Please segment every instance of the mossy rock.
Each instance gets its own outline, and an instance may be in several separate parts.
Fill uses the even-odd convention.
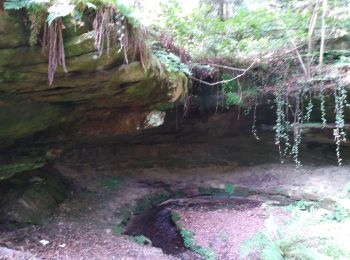
[[[58,124],[67,112],[66,110],[56,105],[51,104],[39,103],[32,103],[24,101],[0,100],[0,141],[3,139],[16,139],[25,137],[33,134],[39,131],[41,131]]]
[[[60,65],[57,69],[53,83],[50,87],[47,80],[48,60],[47,55],[43,54],[40,45],[29,46],[30,30],[23,23],[23,18],[21,12],[7,12],[0,9],[0,90],[2,94],[0,100],[0,147],[2,154],[0,158],[0,183],[22,171],[32,170],[42,166],[50,160],[38,161],[30,154],[26,157],[30,160],[23,163],[20,155],[16,154],[19,143],[34,149],[39,145],[42,152],[40,156],[46,152],[45,144],[49,145],[54,143],[61,147],[71,143],[77,143],[88,138],[100,138],[137,133],[141,128],[148,113],[158,104],[172,103],[179,99],[186,90],[187,78],[183,73],[167,72],[155,59],[145,62],[146,68],[141,65],[139,52],[134,49],[130,50],[129,64],[125,64],[124,53],[117,48],[111,48],[110,53],[105,52],[98,58],[93,42],[94,34],[89,26],[75,30],[74,25],[65,20],[64,41],[65,54],[68,73],[64,72]],[[3,158],[6,153],[11,154],[11,159]],[[33,196],[30,191],[27,196]],[[43,200],[43,204],[50,203]]]
[[[11,15],[7,12],[2,11],[0,7],[0,49],[7,48],[13,48],[27,44],[28,44],[29,31],[24,29],[23,20],[20,14],[15,15]],[[2,4],[0,0],[0,5]]]
[[[1,207],[0,212],[0,222],[5,223],[12,223],[20,225],[27,224],[44,224],[54,212],[59,203],[60,203],[66,198],[66,186],[56,170],[47,167],[44,169],[20,174],[6,181],[1,183],[0,188],[1,197],[0,202]]]
[[[0,163],[0,182],[13,176],[18,173],[25,172],[41,168],[42,167],[47,163],[47,158],[43,157],[36,157],[32,158],[23,160],[18,159],[16,162],[9,162],[4,164]]]

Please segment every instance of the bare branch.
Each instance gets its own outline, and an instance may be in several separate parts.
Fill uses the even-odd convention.
[[[320,50],[319,65],[320,71],[322,70],[324,55],[325,43],[325,39],[326,17],[328,1],[327,0],[323,0],[322,13],[322,23],[321,40]]]
[[[191,76],[191,80],[192,79],[206,85],[210,86],[214,86],[219,85],[221,84],[230,82],[239,78],[246,74],[246,72],[250,70],[256,62],[256,59],[251,65],[240,74],[230,79],[226,80],[224,80],[212,83],[207,82],[199,79],[195,77]]]
[[[205,64],[211,66],[215,67],[222,68],[234,71],[239,71],[243,72],[246,70],[244,69],[231,67],[223,65],[208,63]]]
[[[311,19],[309,24],[308,35],[308,46],[307,65],[307,80],[310,80],[311,76],[311,69],[312,57],[311,59],[312,53],[312,36],[314,32],[315,27],[318,14],[318,8],[320,1],[320,0],[316,2]]]

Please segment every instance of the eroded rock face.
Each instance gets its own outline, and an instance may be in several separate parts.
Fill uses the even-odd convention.
[[[41,142],[53,142],[57,143],[87,138],[109,137],[135,133],[141,129],[147,116],[155,106],[169,102],[174,102],[183,94],[187,80],[185,75],[180,73],[168,73],[154,64],[145,69],[141,66],[140,61],[136,58],[128,64],[124,64],[124,57],[122,53],[115,51],[98,57],[93,46],[93,35],[84,28],[79,28],[78,33],[70,29],[68,24],[64,34],[66,61],[68,71],[67,75],[59,68],[56,73],[53,85],[49,86],[47,78],[47,58],[42,52],[40,46],[29,46],[29,29],[25,27],[24,17],[18,12],[10,14],[0,9],[0,148],[13,146],[19,140],[35,136]],[[46,157],[49,147],[42,154]],[[0,159],[0,181],[2,175]]]
[[[54,211],[59,203],[63,201],[67,194],[67,189],[65,184],[58,171],[50,167],[44,167],[43,169],[20,174],[15,177],[1,183],[0,184],[0,191],[1,195],[0,204],[0,223],[17,224],[40,224],[46,221]]]

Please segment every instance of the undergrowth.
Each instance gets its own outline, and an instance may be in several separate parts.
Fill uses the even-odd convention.
[[[277,224],[271,215],[266,221],[264,230],[254,235],[242,244],[241,249],[241,259],[249,259],[253,256],[259,256],[259,259],[276,259],[280,260],[289,259],[317,260],[344,259],[349,259],[350,255],[350,251],[347,246],[347,242],[350,237],[349,228],[349,209],[344,206],[337,203],[327,206],[327,209],[321,207],[321,203],[301,200],[286,207],[291,216],[283,223]]]

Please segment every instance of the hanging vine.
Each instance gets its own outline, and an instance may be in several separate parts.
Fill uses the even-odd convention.
[[[110,46],[111,37],[114,27],[115,29],[115,23],[114,18],[116,14],[114,8],[102,8],[96,11],[96,13],[95,18],[93,22],[94,36],[95,41],[94,42],[94,46],[98,53],[99,58],[103,53],[106,44],[107,53],[109,56]]]
[[[48,55],[48,77],[49,85],[52,85],[55,73],[58,66],[62,66],[64,72],[68,72],[65,60],[65,55],[63,37],[62,33],[64,28],[62,18],[66,16],[71,16],[74,21],[81,21],[81,18],[88,9],[94,10],[95,16],[92,24],[94,31],[94,46],[97,51],[98,56],[101,57],[105,49],[109,57],[112,46],[116,46],[116,51],[124,51],[124,59],[127,64],[129,60],[128,54],[133,53],[133,60],[138,54],[143,67],[146,68],[146,64],[149,56],[145,42],[145,35],[142,30],[133,26],[137,21],[131,16],[130,11],[127,7],[114,1],[96,1],[95,4],[81,0],[71,1],[66,0],[58,1],[30,0],[7,0],[4,5],[6,10],[15,10],[26,9],[31,30],[31,34],[29,42],[32,47],[40,42],[45,53]],[[41,42],[39,39],[39,35],[43,35]]]
[[[314,106],[313,104],[311,94],[309,97],[309,101],[307,106],[306,108],[305,121],[308,122],[310,121],[312,110],[313,112],[313,106]]]
[[[300,108],[300,94],[298,94],[296,100],[296,107],[294,115],[294,121],[292,125],[293,133],[293,144],[291,150],[291,155],[297,168],[301,167],[301,163],[299,159],[299,151],[301,142],[302,130],[302,125],[304,120],[303,115],[303,109]]]
[[[344,110],[347,104],[347,100],[346,99],[347,95],[347,91],[346,87],[342,84],[341,84],[340,80],[337,80],[336,84],[336,88],[334,93],[335,101],[335,127],[333,131],[333,134],[335,139],[336,147],[336,154],[339,166],[342,164],[342,159],[340,153],[340,149],[341,143],[346,142],[345,120],[344,117]]]
[[[324,84],[322,81],[320,88],[320,95],[319,93],[320,99],[320,108],[321,114],[322,128],[325,128],[327,123],[326,115],[325,100],[324,88]]]
[[[124,60],[127,65],[129,62],[129,54],[133,53],[132,59],[134,60],[137,54],[139,54],[141,65],[145,68],[147,67],[147,63],[149,56],[148,50],[145,43],[145,34],[141,28],[134,28],[126,16],[116,10],[116,8],[111,6],[107,6],[98,9],[93,23],[94,35],[94,46],[98,53],[99,58],[101,56],[106,48],[107,55],[110,56],[110,50],[112,45],[119,45],[118,52],[123,51],[124,55]]]
[[[253,122],[251,131],[254,137],[258,142],[260,139],[257,133],[256,124],[256,120],[257,104],[257,103],[255,98],[255,102],[253,114]]]
[[[46,11],[40,8],[38,9],[33,8],[29,10],[28,11],[28,16],[30,23],[30,31],[29,46],[33,46],[37,45],[40,40],[39,37],[46,23],[46,15],[47,17]]]
[[[284,89],[284,86],[281,85],[278,90],[275,94],[276,114],[276,123],[274,127],[275,133],[275,143],[278,147],[281,161],[283,163],[286,156],[288,152],[289,146],[290,148],[290,143],[288,131],[289,127],[289,123],[286,119],[285,109],[287,106],[287,110],[289,105],[286,101]]]
[[[48,71],[48,77],[49,85],[51,85],[53,81],[56,70],[59,64],[67,74],[67,68],[65,62],[65,58],[64,43],[62,33],[63,27],[62,18],[57,18],[49,25],[45,24],[44,28],[43,45],[43,50],[49,54]]]

